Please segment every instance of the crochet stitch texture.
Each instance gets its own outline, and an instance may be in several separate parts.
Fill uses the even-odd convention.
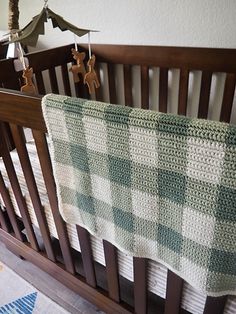
[[[209,295],[236,294],[236,127],[225,123],[202,120],[109,104],[50,94],[43,98],[43,110],[51,143],[51,151],[59,201],[59,208],[62,216],[66,222],[83,226],[94,235],[107,240],[131,255],[145,257],[161,262],[196,288]]]

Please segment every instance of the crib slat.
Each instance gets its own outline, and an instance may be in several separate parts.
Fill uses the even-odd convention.
[[[166,68],[160,68],[160,72],[159,87],[159,111],[162,112],[167,112],[168,91],[168,69]]]
[[[219,297],[210,297],[208,296],[206,300],[206,301],[203,314],[223,314],[225,306],[227,300],[227,296]]]
[[[7,189],[3,178],[1,172],[0,173],[0,193],[3,199],[10,222],[12,226],[14,232],[17,239],[23,242],[23,237],[19,227],[18,220],[17,222],[15,211],[14,213],[14,208],[10,197],[8,189]]]
[[[80,78],[80,81],[73,84],[75,85],[76,97],[87,99],[91,98],[89,96],[88,89],[87,85],[84,84],[82,80],[82,78]]]
[[[95,69],[97,76],[99,83],[100,81],[100,86],[99,88],[95,88],[96,100],[99,101],[103,101],[103,96],[101,82],[100,72],[99,68],[99,64],[97,62],[95,65]]]
[[[169,270],[168,269],[167,284],[166,294],[165,309],[165,314],[179,314],[181,305],[181,301],[183,285],[183,279],[182,279],[178,276]]]
[[[202,74],[201,82],[200,95],[199,101],[198,118],[207,118],[209,106],[209,102],[211,86],[212,76],[212,72],[208,71],[203,71]]]
[[[220,121],[229,122],[230,122],[231,113],[233,102],[235,90],[236,78],[236,74],[234,73],[227,73],[224,91],[222,104],[220,117]]]
[[[52,91],[53,93],[58,94],[59,94],[59,90],[57,80],[55,68],[50,68],[49,71],[49,75]]]
[[[41,131],[32,130],[33,136],[34,137],[38,155],[47,191],[50,205],[52,212],[57,232],[62,253],[65,265],[67,271],[73,274],[75,273],[75,270],[70,248],[68,235],[66,230],[66,226],[59,212],[57,196],[55,183],[53,175],[51,162],[45,135]]]
[[[5,138],[9,151],[13,151],[11,150],[15,149],[15,145],[11,132],[10,128],[9,123],[5,123],[4,126],[5,134]],[[1,150],[0,152],[0,157],[1,155]]]
[[[115,83],[115,65],[113,64],[108,63],[107,65],[108,73],[109,90],[110,98],[110,103],[115,104],[117,103],[116,86]]]
[[[148,109],[149,107],[149,68],[146,66],[141,66],[141,102],[142,106],[140,106],[144,109]]]
[[[143,258],[138,258],[134,257],[133,259],[134,271],[134,293],[135,313],[138,314],[146,314],[147,312],[147,275],[146,271],[147,267],[146,268],[147,260]]]
[[[71,91],[69,78],[67,64],[63,64],[61,67],[62,75],[63,84],[65,92],[65,95],[70,96],[71,96]]]
[[[120,302],[120,295],[119,282],[118,267],[117,254],[117,250],[114,245],[111,244],[107,241],[103,240],[103,245],[105,258],[106,264],[106,270],[108,286],[109,296],[112,299],[117,302]]]
[[[92,254],[91,244],[90,240],[90,236],[87,230],[77,225],[76,227],[80,244],[84,270],[85,272],[86,282],[91,286],[95,288],[96,286],[96,279],[94,265]]]
[[[27,234],[29,241],[31,245],[34,250],[39,251],[39,247],[37,241],[32,225],[28,211],[26,202],[21,190],[19,183],[11,157],[5,140],[5,136],[1,136],[0,139],[0,143],[2,154],[2,156],[11,185],[20,211]],[[4,124],[2,121],[0,124],[0,133],[4,135]]]
[[[75,88],[76,97],[81,98],[83,98],[83,92],[82,87],[83,89],[83,84],[80,80],[79,82],[75,82],[74,84]]]
[[[2,229],[7,232],[10,233],[9,223],[6,221],[6,217],[5,217],[2,209],[0,206],[0,224]]]
[[[46,92],[43,79],[42,72],[39,72],[35,73],[36,80],[38,91],[39,94],[44,95],[46,94]]]
[[[53,261],[56,261],[54,252],[52,246],[50,234],[45,214],[40,198],[37,187],[32,168],[27,149],[25,144],[23,128],[17,125],[11,124],[11,129],[18,154],[24,175],[29,192],[33,206],[37,219],[45,247],[48,258]]]
[[[179,90],[178,109],[178,114],[182,115],[186,115],[187,108],[188,92],[189,74],[189,70],[183,69],[181,69],[180,73]]]
[[[131,66],[127,64],[125,64],[124,67],[124,83],[125,101],[125,105],[128,106],[132,107],[133,106],[132,95],[132,79],[131,70]]]

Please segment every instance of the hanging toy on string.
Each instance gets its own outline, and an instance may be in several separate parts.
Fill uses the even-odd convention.
[[[83,62],[85,58],[86,54],[83,52],[79,52],[72,48],[71,50],[73,57],[76,61],[77,64],[72,66],[69,70],[70,71],[73,73],[74,82],[79,82],[80,80],[79,75],[81,73],[83,80],[86,72],[85,67]]]
[[[26,66],[26,60],[28,61],[24,56],[23,50],[20,43],[19,44],[18,53],[20,62],[21,62],[23,68],[23,72],[22,76],[24,79],[25,85],[24,85],[21,87],[21,91],[30,94],[36,94],[36,90],[35,86],[33,82],[33,71],[32,67],[30,68],[28,64]]]
[[[79,75],[82,75],[82,79],[84,80],[84,77],[86,72],[84,64],[84,60],[86,56],[85,52],[79,52],[78,50],[78,46],[76,41],[76,37],[74,35],[75,39],[75,48],[72,48],[71,50],[74,60],[76,60],[76,64],[72,66],[69,70],[70,71],[73,73],[74,82],[76,83],[80,81]]]
[[[89,91],[90,94],[94,94],[95,92],[95,88],[99,88],[100,86],[100,85],[96,72],[94,68],[96,59],[95,55],[91,55],[91,50],[90,37],[90,33],[88,33],[88,39],[89,55],[89,59],[87,63],[89,70],[85,75],[84,78],[84,84],[87,84]]]
[[[96,61],[95,55],[92,55],[87,64],[88,64],[89,70],[85,75],[84,80],[84,84],[87,84],[88,86],[89,92],[90,94],[94,94],[95,92],[95,88],[99,88],[100,86],[100,85],[95,69],[94,71],[95,59]]]
[[[22,92],[25,92],[29,94],[36,94],[36,89],[32,79],[33,77],[33,68],[27,67],[23,70],[23,74],[22,76],[25,80],[25,85],[22,86],[21,89]]]
[[[89,33],[91,30],[79,28],[65,20],[59,15],[49,9],[48,4],[48,0],[44,0],[44,6],[41,12],[37,16],[33,17],[32,21],[26,25],[23,29],[19,30],[16,37],[11,39],[8,43],[19,42],[26,46],[31,46],[35,47],[37,43],[39,35],[43,35],[45,33],[45,29],[44,24],[50,19],[51,19],[53,27],[54,28],[58,27],[61,31],[69,30],[70,31],[79,37]],[[32,91],[36,89],[35,88],[32,81],[33,73],[33,69],[25,67],[23,72],[24,78],[26,82],[27,89]],[[82,72],[82,57],[81,55],[78,56],[79,52],[77,53],[73,51],[74,57],[81,61],[77,61],[77,67],[79,62],[79,68]]]

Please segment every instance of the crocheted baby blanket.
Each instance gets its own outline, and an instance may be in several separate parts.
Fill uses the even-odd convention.
[[[43,100],[43,111],[51,142],[51,151],[61,214],[66,222],[83,226],[93,235],[107,240],[122,250],[134,256],[146,257],[161,262],[196,288],[209,295],[236,294],[236,127],[228,124],[184,117],[150,111],[55,95],[47,95]]]

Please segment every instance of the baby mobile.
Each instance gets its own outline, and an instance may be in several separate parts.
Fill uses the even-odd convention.
[[[99,88],[100,84],[94,67],[96,58],[91,52],[90,33],[95,31],[79,28],[65,20],[59,15],[58,15],[48,8],[48,0],[44,0],[44,6],[40,14],[32,18],[32,21],[26,25],[23,29],[19,30],[11,40],[10,43],[17,42],[27,46],[36,46],[38,40],[38,36],[45,33],[44,23],[49,19],[51,19],[53,27],[54,28],[58,27],[62,32],[68,30],[74,33],[75,47],[71,51],[76,64],[72,66],[69,70],[73,73],[73,77],[75,82],[79,82],[80,80],[79,75],[81,75],[83,79],[84,84],[87,84],[90,95],[91,94],[95,93],[95,88]],[[22,64],[23,68],[23,77],[25,81],[25,85],[21,86],[21,91],[26,92],[32,94],[36,94],[36,89],[33,82],[33,69],[26,64],[23,52],[20,44],[19,52],[20,56],[20,60]],[[89,59],[87,63],[88,69],[87,73],[85,68],[84,61],[86,56],[85,52],[79,52],[77,43],[76,39],[76,35],[80,37],[86,35],[84,34],[88,34],[88,43]]]

